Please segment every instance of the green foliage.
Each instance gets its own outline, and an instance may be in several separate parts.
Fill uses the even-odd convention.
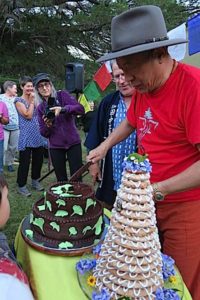
[[[99,66],[95,61],[101,55],[110,49],[110,29],[111,19],[115,16],[131,7],[147,4],[151,4],[160,6],[164,14],[166,21],[168,30],[172,29],[187,20],[188,15],[192,7],[199,8],[193,2],[191,7],[185,6],[185,1],[181,1],[179,5],[174,0],[144,0],[128,1],[124,0],[106,1],[67,1],[39,0],[34,2],[25,0],[15,1],[1,0],[0,5],[0,84],[6,79],[14,79],[18,81],[19,77],[25,75],[33,75],[39,72],[49,72],[58,89],[65,87],[65,66],[67,62],[80,62],[85,64],[85,81],[91,80],[92,76]],[[68,46],[72,46],[81,50],[88,56],[90,60],[86,60],[83,55],[75,58],[69,50]],[[74,2],[74,5],[69,3]]]

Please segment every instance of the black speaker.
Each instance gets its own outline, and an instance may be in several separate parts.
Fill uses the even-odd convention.
[[[84,68],[83,64],[79,63],[68,63],[67,62],[66,67],[65,86],[68,92],[73,93],[80,93],[83,91],[84,85]]]

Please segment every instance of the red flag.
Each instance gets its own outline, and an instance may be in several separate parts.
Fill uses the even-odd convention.
[[[112,77],[110,73],[109,73],[105,64],[103,64],[100,68],[95,74],[93,78],[97,83],[103,92],[106,88],[110,83],[112,79]]]

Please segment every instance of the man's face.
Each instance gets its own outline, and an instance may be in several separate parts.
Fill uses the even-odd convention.
[[[136,88],[140,93],[144,93],[153,91],[155,89],[157,73],[157,64],[155,63],[155,59],[147,59],[147,57],[142,53],[138,53],[140,54],[136,54],[123,57],[117,58],[117,62],[119,66],[124,72],[126,80],[129,84]]]
[[[134,91],[135,90],[133,86],[128,83],[125,79],[125,76],[123,70],[119,68],[117,64],[115,63],[113,63],[112,66],[112,70],[113,80],[116,84],[117,89],[118,89],[123,96],[127,97],[132,95]]]

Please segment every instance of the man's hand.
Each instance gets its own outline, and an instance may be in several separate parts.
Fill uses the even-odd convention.
[[[101,172],[99,166],[99,164],[97,163],[93,163],[95,164],[90,165],[89,170],[89,172],[92,178],[92,179],[94,185],[97,181],[101,181],[102,180],[101,176]]]
[[[55,113],[55,116],[59,116],[60,113],[62,108],[59,106],[54,106],[56,107],[52,107],[49,109]]]
[[[108,150],[106,146],[105,142],[102,143],[96,148],[90,151],[89,154],[86,159],[88,160],[86,161],[90,161],[94,164],[96,163],[102,159],[106,156]]]

